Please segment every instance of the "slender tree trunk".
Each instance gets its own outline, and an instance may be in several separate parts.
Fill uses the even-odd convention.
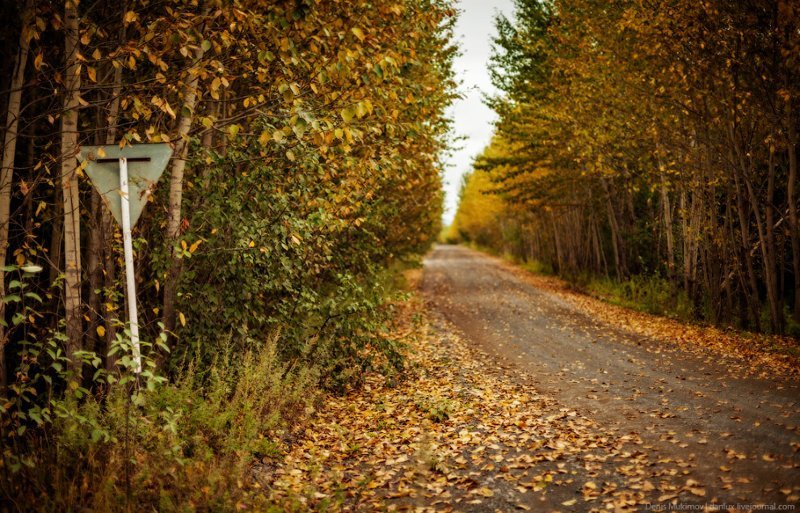
[[[797,159],[797,129],[792,111],[793,105],[790,101],[787,105],[788,157],[789,166],[788,173],[787,195],[790,237],[792,249],[792,261],[794,280],[794,301],[793,316],[796,322],[800,322],[800,226],[798,226],[798,215],[796,201],[796,190],[798,166]]]
[[[760,307],[758,297],[758,286],[752,258],[748,215],[744,200],[744,192],[738,172],[734,172],[734,181],[736,189],[736,208],[740,227],[741,245],[749,290],[747,294],[751,299],[750,304],[753,311],[754,321],[757,330],[761,330],[760,321]]]
[[[103,208],[101,214],[101,228],[103,237],[105,241],[104,256],[104,278],[106,290],[111,290],[116,286],[117,270],[115,253],[113,248],[114,236],[116,229],[115,222],[111,213],[107,208]],[[122,87],[122,66],[115,68],[113,95],[108,114],[108,128],[106,134],[106,145],[114,144],[117,139],[120,98]],[[116,339],[118,328],[118,310],[114,309],[106,312],[106,354]],[[107,356],[106,363],[107,370],[113,369],[117,358]]]
[[[556,261],[557,265],[556,274],[561,274],[563,271],[563,251],[559,235],[559,231],[556,225],[555,220],[555,215],[551,210],[550,214],[551,220],[551,225],[553,230],[555,245],[556,257]]]
[[[672,277],[675,268],[674,255],[674,245],[672,227],[672,215],[669,194],[665,185],[662,183],[661,190],[661,198],[666,246],[667,267],[669,276]],[[662,175],[662,181],[664,180]]]
[[[97,260],[88,265],[91,285],[89,305],[93,331],[105,320],[103,342],[106,367],[109,371],[115,367],[116,359],[107,355],[116,338],[118,317],[116,309],[107,308],[104,316],[102,312],[102,292],[96,293],[94,291],[101,288],[110,291],[116,286],[116,265],[113,244],[114,240],[115,224],[112,214],[94,190],[93,194],[93,218],[98,220],[90,235],[90,244],[95,250],[90,249],[89,254]],[[111,93],[103,122],[105,129],[104,145],[112,145],[116,143],[120,101],[122,89],[122,67],[118,66],[114,68]],[[124,44],[125,38],[124,22],[119,37],[119,45]],[[127,2],[122,2],[120,21],[127,11]],[[105,303],[110,304],[112,299],[107,297]]]
[[[88,283],[86,300],[89,320],[87,328],[86,343],[87,350],[97,350],[100,338],[97,332],[97,327],[100,326],[102,316],[100,312],[101,307],[102,281],[103,270],[101,266],[102,256],[101,211],[104,207],[99,193],[93,188],[90,198],[89,220],[87,224],[88,234],[86,274]]]
[[[65,78],[64,109],[62,116],[61,143],[61,180],[64,210],[65,301],[66,331],[68,339],[67,354],[77,375],[80,375],[80,365],[74,353],[82,348],[83,330],[81,312],[81,268],[79,184],[77,173],[78,132],[78,116],[80,85],[78,51],[79,37],[78,0],[66,0],[64,21],[66,70]]]
[[[777,327],[777,332],[783,334],[785,327],[784,308],[781,290],[780,268],[778,260],[778,253],[775,235],[775,219],[774,205],[776,170],[774,147],[770,144],[768,164],[768,188],[765,206],[765,217],[764,228],[766,232],[766,253],[768,257],[767,281],[771,283],[773,308]]]
[[[168,333],[174,332],[176,316],[177,288],[182,261],[174,249],[178,242],[181,233],[182,209],[182,193],[184,174],[189,146],[189,133],[192,125],[197,104],[198,73],[196,69],[203,57],[204,53],[201,46],[197,51],[193,68],[184,89],[184,100],[177,126],[177,141],[170,170],[168,218],[166,233],[168,243],[172,245],[172,256],[170,266],[164,288],[163,319],[164,326]]]
[[[611,232],[612,247],[614,255],[617,278],[621,281],[627,274],[627,272],[624,255],[624,249],[622,246],[622,241],[616,213],[611,197],[611,192],[607,182],[602,181],[605,192],[607,212],[609,225]]]
[[[773,333],[783,333],[783,314],[780,300],[777,290],[776,269],[774,253],[774,231],[772,227],[772,208],[771,204],[774,193],[774,169],[772,151],[770,149],[770,155],[767,197],[765,207],[766,222],[762,219],[761,208],[753,186],[751,182],[742,170],[742,179],[746,185],[752,209],[755,216],[764,272],[764,281],[766,286],[768,303],[770,310],[770,328]]]
[[[705,210],[703,191],[701,187],[697,187],[692,194],[692,202],[690,222],[690,231],[692,238],[691,242],[690,263],[690,279],[692,286],[692,291],[691,298],[695,316],[699,318],[702,316],[702,291],[698,284],[698,274],[701,243],[704,232],[703,218]]]
[[[5,275],[4,268],[6,264],[10,218],[10,211],[16,149],[22,93],[29,50],[29,40],[30,36],[28,28],[29,22],[33,14],[33,0],[27,0],[22,12],[22,25],[18,52],[11,80],[4,134],[2,162],[0,166],[0,298],[5,297]],[[5,349],[7,341],[7,334],[4,328],[0,324],[0,387],[6,386]],[[0,319],[5,319],[5,303],[0,300]]]

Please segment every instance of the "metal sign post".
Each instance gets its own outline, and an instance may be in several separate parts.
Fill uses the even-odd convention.
[[[135,371],[138,375],[142,369],[138,322],[138,314],[136,300],[135,278],[134,271],[131,226],[127,158],[121,157],[119,162],[122,229],[123,235],[123,247],[126,276],[126,295],[128,299],[128,311],[131,335],[132,351],[135,364]]]
[[[145,144],[121,148],[114,146],[82,146],[79,158],[84,162],[86,171],[122,229],[126,282],[126,294],[135,374],[140,374],[142,370],[132,240],[132,228],[140,216],[152,189],[168,163],[172,150],[168,144]],[[105,164],[117,164],[117,170]]]

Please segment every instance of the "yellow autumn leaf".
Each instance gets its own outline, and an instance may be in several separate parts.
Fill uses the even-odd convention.
[[[361,29],[357,27],[353,27],[351,30],[354,35],[361,41],[365,40],[365,35]]]
[[[181,311],[179,314],[179,319],[181,326],[186,326],[186,320],[184,315]]]
[[[98,336],[103,337],[105,336],[106,331],[104,327],[105,326],[99,325],[96,329]]]

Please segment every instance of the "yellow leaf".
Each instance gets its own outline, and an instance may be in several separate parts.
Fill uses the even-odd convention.
[[[105,336],[106,331],[104,327],[105,326],[99,325],[96,329],[98,336],[103,337]]]
[[[345,108],[347,109],[342,109],[340,113],[341,116],[345,122],[350,122],[353,118],[355,114],[354,110],[350,108]]]
[[[576,504],[577,500],[575,499],[570,499],[572,500],[568,500],[561,503],[564,506],[571,506]]]
[[[97,82],[96,69],[92,67],[88,66],[87,67],[87,72],[89,79],[93,82]]]
[[[200,239],[196,241],[189,247],[189,252],[192,253],[194,253],[202,242],[203,242],[202,239]]]
[[[179,313],[179,320],[181,325],[185,327],[186,325],[186,320],[184,315],[181,311],[181,313]]]
[[[700,487],[690,487],[689,489],[690,493],[691,493],[697,496],[701,496],[701,497],[706,495],[706,492],[704,488]]]
[[[266,146],[272,137],[268,130],[264,130],[261,134],[258,140],[259,142],[262,146]]]
[[[353,27],[351,30],[354,35],[361,41],[363,41],[365,37],[364,33],[361,29],[357,27]]]

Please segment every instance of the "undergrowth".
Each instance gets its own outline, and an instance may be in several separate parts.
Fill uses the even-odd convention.
[[[694,321],[693,307],[691,301],[683,290],[668,280],[657,276],[639,276],[631,277],[622,281],[609,277],[599,276],[578,279],[570,281],[589,293],[613,304],[652,314],[664,316],[684,321]]]
[[[255,459],[279,453],[282,442],[313,410],[318,379],[315,369],[282,362],[276,356],[277,341],[270,341],[262,351],[235,358],[230,355],[220,356],[210,370],[201,372],[194,364],[188,365],[172,383],[130,382],[125,386],[109,387],[110,393],[99,399],[93,394],[79,400],[59,400],[53,422],[17,435],[12,417],[4,416],[4,444],[0,484],[5,511],[219,511],[230,511],[235,504],[266,507],[267,500],[247,486],[247,468]],[[22,461],[15,465],[12,457],[22,455]]]

